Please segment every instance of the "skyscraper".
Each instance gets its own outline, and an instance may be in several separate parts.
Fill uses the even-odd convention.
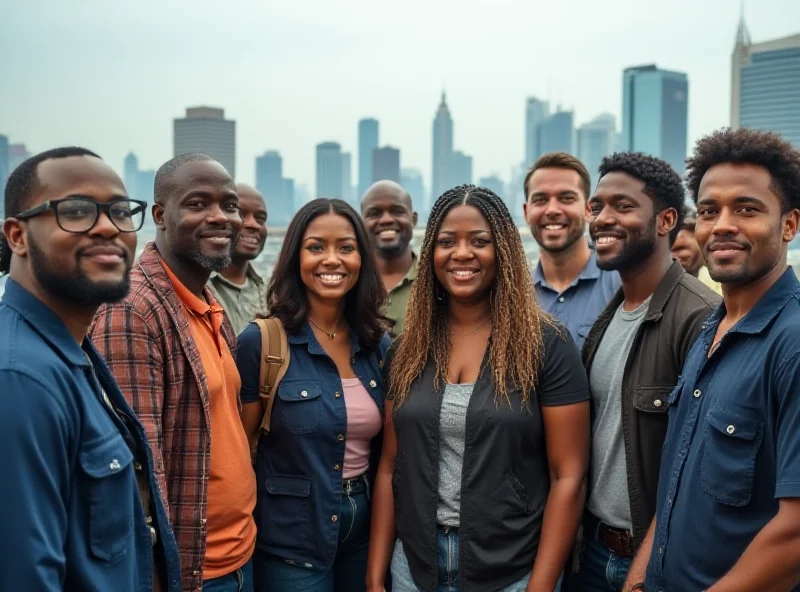
[[[236,125],[235,121],[224,119],[224,109],[201,106],[186,108],[186,118],[175,118],[174,123],[174,156],[183,154],[197,152],[210,156],[224,166],[235,180],[235,169],[236,153],[235,149]]]
[[[800,150],[800,34],[753,44],[742,16],[739,25],[732,57],[731,128],[746,127],[778,133]]]
[[[400,183],[411,198],[415,209],[420,215],[420,217],[424,217],[423,213],[426,207],[427,201],[425,198],[425,191],[422,173],[418,169],[406,168],[401,170]]]
[[[343,200],[352,205],[355,205],[354,200],[352,195],[353,191],[352,184],[352,161],[351,154],[344,151],[341,155],[341,181],[342,183],[340,196]]]
[[[432,201],[436,200],[440,195],[450,188],[452,176],[450,170],[453,152],[453,122],[446,101],[444,90],[441,96],[441,100],[433,124],[433,147],[432,170]]]
[[[4,193],[7,180],[10,173],[9,166],[9,144],[7,136],[3,135],[0,135],[0,219],[4,219]]]
[[[358,126],[358,158],[359,162],[358,179],[358,194],[357,198],[360,199],[372,182],[373,174],[373,150],[379,147],[379,124],[378,120],[371,118],[366,118],[359,121]]]
[[[591,188],[595,187],[599,179],[598,167],[604,157],[613,153],[616,149],[617,137],[615,116],[608,114],[602,114],[577,129],[576,140],[577,156],[585,165],[591,176]]]
[[[542,123],[549,115],[549,103],[538,99],[534,97],[529,97],[526,102],[525,153],[525,166],[530,167],[543,153],[539,147],[539,127]]]
[[[400,166],[400,150],[386,145],[385,147],[377,148],[373,151],[373,167],[372,182],[384,180],[389,180],[400,183],[401,179]]]
[[[341,145],[335,142],[324,142],[316,145],[316,198],[342,198],[342,164]]]
[[[473,177],[473,166],[472,157],[460,151],[454,151],[451,156],[450,173],[450,180],[449,185],[446,189],[464,184],[471,184]]]
[[[665,160],[681,175],[685,172],[685,160],[687,152],[688,114],[688,79],[685,73],[658,69],[655,64],[626,68],[623,74],[622,132],[620,142],[620,150],[643,152]]]
[[[278,151],[267,151],[261,156],[256,158],[256,189],[264,196],[268,211],[268,219],[274,226],[287,226],[293,215],[295,210],[293,196],[286,193],[286,187],[282,172],[282,159]]]
[[[574,120],[572,111],[561,111],[559,110],[545,118],[539,125],[538,134],[538,146],[540,151],[539,156],[552,152],[561,152],[572,153],[574,148]],[[529,165],[533,165],[532,161]]]
[[[139,164],[137,156],[131,151],[126,156],[124,160],[124,170],[123,181],[126,189],[131,197],[137,198],[138,192],[138,182]]]
[[[489,189],[497,195],[505,200],[505,187],[503,181],[496,175],[485,177],[481,177],[478,182],[478,186],[480,186]]]

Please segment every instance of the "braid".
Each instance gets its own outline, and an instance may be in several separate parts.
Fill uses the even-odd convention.
[[[452,208],[468,204],[479,210],[490,226],[495,244],[497,275],[491,293],[492,327],[489,355],[490,367],[498,396],[509,401],[508,392],[512,389],[521,389],[523,405],[528,401],[535,387],[537,374],[544,355],[542,325],[552,323],[535,302],[533,284],[520,235],[504,202],[489,189],[464,185],[448,190],[439,198],[432,209],[420,253],[418,277],[413,284],[406,318],[406,326],[391,367],[390,378],[390,393],[399,407],[412,386],[422,373],[429,358],[436,364],[435,388],[440,388],[446,377],[449,364],[450,344],[446,316],[446,304],[436,299],[436,293],[444,292],[433,271],[433,254],[436,239],[444,219]]]

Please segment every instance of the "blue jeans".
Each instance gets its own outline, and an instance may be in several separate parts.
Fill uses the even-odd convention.
[[[438,583],[437,592],[459,592],[461,588],[459,572],[459,542],[457,529],[438,527]],[[419,588],[414,584],[409,565],[403,549],[402,543],[397,540],[391,562],[392,592],[420,592]],[[520,581],[504,588],[499,592],[525,592],[530,575],[530,573]]]
[[[364,592],[366,588],[366,572],[369,542],[370,516],[371,512],[368,486],[364,477],[360,477],[348,494],[345,490],[342,495],[337,550],[333,565],[325,567],[301,563],[281,558],[257,549],[254,557],[255,592]]]
[[[253,561],[252,557],[244,566],[228,575],[204,581],[202,590],[205,592],[254,592],[253,581]]]
[[[625,581],[632,559],[614,553],[598,538],[599,521],[591,515],[584,522],[584,546],[581,554],[580,565],[580,572],[572,578],[575,582],[569,587],[575,592],[620,592]]]

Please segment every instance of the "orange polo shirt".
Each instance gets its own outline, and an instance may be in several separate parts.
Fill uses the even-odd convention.
[[[166,272],[184,308],[195,344],[200,354],[205,373],[210,402],[209,411],[211,426],[211,452],[208,491],[206,550],[203,566],[203,579],[212,579],[227,575],[242,567],[252,556],[255,547],[256,529],[253,514],[256,501],[256,479],[251,463],[249,446],[239,412],[239,397],[241,382],[236,363],[220,331],[224,315],[223,309],[213,298],[210,304],[192,294],[162,261]]]

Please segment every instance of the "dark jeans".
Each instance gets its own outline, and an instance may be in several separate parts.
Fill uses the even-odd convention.
[[[620,592],[625,581],[632,559],[614,553],[604,544],[599,540],[598,533],[600,523],[594,516],[588,515],[584,522],[584,546],[581,554],[580,567],[580,572],[571,578],[570,588],[571,592]]]
[[[204,581],[202,590],[205,592],[254,592],[253,579],[253,561],[251,558],[244,566],[228,575]]]
[[[340,514],[340,524],[337,550],[333,565],[326,567],[303,564],[282,558],[256,549],[254,560],[255,592],[364,592],[366,588],[366,572],[368,553],[370,521],[370,503],[366,481],[362,477],[347,496],[343,491]]]

